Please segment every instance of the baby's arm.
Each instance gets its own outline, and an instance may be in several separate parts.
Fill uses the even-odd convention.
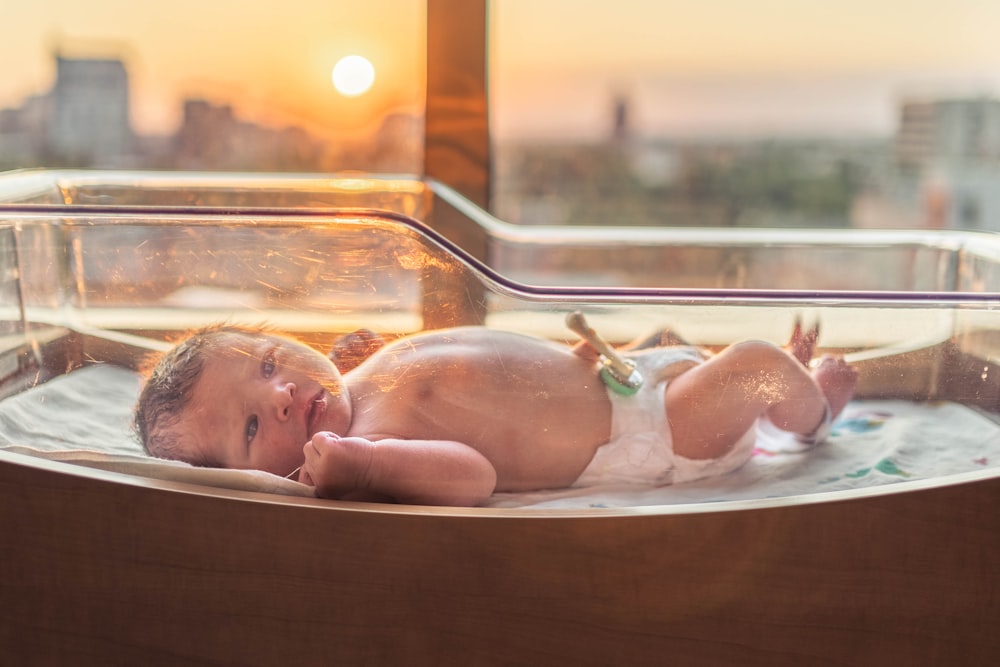
[[[373,495],[389,497],[401,503],[456,506],[475,506],[486,500],[492,493],[496,484],[496,472],[492,464],[476,450],[461,443],[448,441],[386,439],[375,441],[357,437],[340,437],[328,432],[316,433],[304,449],[305,459],[300,480],[316,487],[317,496],[339,498]]]

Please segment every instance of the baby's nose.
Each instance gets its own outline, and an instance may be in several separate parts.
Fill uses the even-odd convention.
[[[296,384],[289,382],[279,387],[276,393],[275,403],[277,418],[281,421],[285,421],[290,418],[296,390]]]

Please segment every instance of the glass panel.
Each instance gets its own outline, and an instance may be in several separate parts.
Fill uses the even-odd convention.
[[[565,224],[774,227],[930,227],[1000,230],[1000,57],[991,28],[1000,20],[1000,5],[975,0],[914,2],[905,1],[816,3],[797,0],[724,1],[703,3],[651,0],[596,2],[543,0],[491,3],[491,94],[495,147],[494,214],[522,224]]]
[[[283,3],[229,0],[137,4],[123,0],[8,2],[0,32],[0,61],[7,64],[0,86],[0,170],[34,166],[57,167],[67,166],[272,171],[329,171],[346,169],[417,173],[421,166],[425,39],[424,0],[373,0],[365,3],[292,0]]]
[[[461,424],[448,439],[506,437],[506,426],[530,404],[543,403],[521,427],[542,432],[567,426],[562,399],[599,385],[597,363],[572,383],[545,360],[568,357],[562,345],[579,341],[566,317],[578,310],[610,345],[687,342],[712,352],[747,338],[785,344],[796,322],[819,325],[816,354],[842,354],[860,373],[854,404],[833,437],[859,436],[844,450],[869,447],[868,432],[882,429],[886,415],[927,411],[935,429],[928,456],[962,443],[964,455],[942,474],[936,465],[911,474],[909,449],[897,459],[879,453],[847,468],[849,477],[883,465],[889,478],[865,478],[860,487],[978,471],[997,462],[978,449],[989,437],[995,446],[1000,400],[1000,311],[996,310],[1000,236],[960,231],[610,229],[520,226],[499,222],[435,183],[370,179],[353,191],[332,179],[190,176],[186,182],[175,177],[66,171],[48,175],[60,192],[81,193],[105,205],[37,205],[39,174],[3,175],[0,190],[11,198],[0,207],[0,304],[10,312],[9,347],[0,348],[0,396],[94,362],[136,364],[139,355],[192,327],[215,323],[266,324],[328,352],[339,335],[364,327],[390,340],[460,319],[435,308],[475,311],[488,331],[436,333],[435,364],[367,365],[353,377],[371,377],[388,391],[418,365],[436,389],[462,379],[480,388],[478,369],[489,368],[496,399],[469,401],[468,384],[433,422]],[[431,219],[445,206],[466,230],[478,230],[491,264],[482,264],[438,233],[400,211],[417,200]],[[226,202],[253,202],[252,191],[270,191],[279,200],[321,190],[325,183],[329,196],[313,208],[226,207]],[[686,282],[678,286],[661,277],[641,282],[656,266],[653,256]],[[895,451],[911,443],[908,433],[889,425],[882,435]],[[378,211],[355,206],[358,196],[398,203],[398,209]],[[455,364],[451,352],[481,352],[483,364]],[[610,255],[613,269],[595,276],[590,267],[597,254]],[[825,469],[806,493],[835,490]],[[529,271],[544,272],[546,280],[527,285],[511,279]],[[175,204],[189,190],[212,204]],[[774,496],[768,485],[752,484],[747,497]],[[544,338],[542,346],[515,338],[497,332],[514,332]],[[972,435],[952,426],[958,418],[978,424]],[[780,387],[765,376],[757,387]]]
[[[1,225],[0,230],[0,313],[0,342],[0,349],[7,347],[9,337],[14,334],[19,334],[23,332],[22,309],[16,233],[13,227],[9,225]]]

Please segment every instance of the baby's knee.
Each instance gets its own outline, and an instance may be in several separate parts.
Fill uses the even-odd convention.
[[[771,368],[775,363],[786,363],[788,355],[783,349],[772,343],[761,340],[746,340],[732,344],[720,353],[719,357],[726,357],[739,368],[754,369]]]

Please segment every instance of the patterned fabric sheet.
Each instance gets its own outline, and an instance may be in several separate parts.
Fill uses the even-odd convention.
[[[850,404],[834,425],[829,441],[805,450],[789,435],[762,425],[755,450],[749,462],[730,475],[663,487],[609,486],[527,493],[494,495],[488,506],[502,508],[576,509],[666,505],[772,498],[855,489],[942,477],[1000,467],[1000,424],[972,409],[952,402],[858,401]],[[309,487],[258,471],[216,471],[150,458],[143,453],[130,428],[131,409],[140,384],[136,373],[116,367],[99,365],[78,370],[0,402],[0,447],[22,453],[130,474],[230,488],[296,495],[312,495]]]
[[[1000,467],[1000,425],[977,411],[952,402],[918,403],[888,400],[851,402],[834,424],[830,439],[814,447],[804,448],[792,437],[764,424],[758,430],[758,441],[750,461],[729,475],[658,488],[607,487],[494,497],[493,507],[563,508],[644,506],[773,498],[846,490],[936,478]]]

